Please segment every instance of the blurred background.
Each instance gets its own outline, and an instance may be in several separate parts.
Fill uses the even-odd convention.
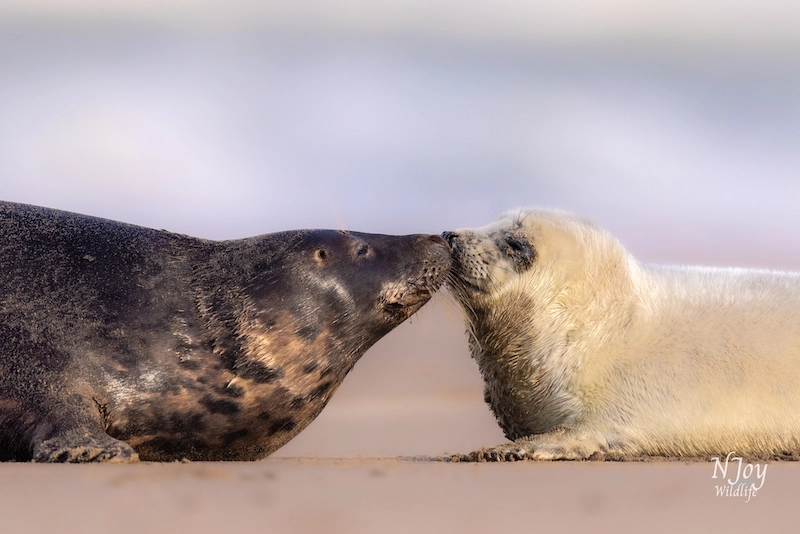
[[[192,2],[141,0],[1,0],[0,5],[0,198],[84,213],[214,239],[229,239],[293,228],[326,227],[399,234],[484,225],[504,210],[523,205],[553,206],[579,212],[611,230],[643,261],[800,269],[800,86],[800,3],[781,0],[556,0],[433,0],[196,0]],[[504,440],[483,402],[478,371],[468,355],[457,308],[443,294],[368,352],[319,418],[278,455],[406,455],[464,451]]]

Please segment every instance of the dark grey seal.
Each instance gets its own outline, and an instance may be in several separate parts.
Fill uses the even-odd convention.
[[[267,456],[295,436],[318,415],[351,368],[369,347],[419,309],[443,283],[452,261],[442,238],[429,235],[392,236],[328,230],[290,231],[237,240],[215,242],[51,209],[0,202],[0,459],[66,462],[154,460],[255,460]]]

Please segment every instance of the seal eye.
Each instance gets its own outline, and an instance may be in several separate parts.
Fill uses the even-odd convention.
[[[356,246],[355,251],[355,255],[358,257],[365,257],[369,254],[370,250],[370,249],[368,245],[363,243],[360,243]]]
[[[524,252],[524,246],[516,239],[511,237],[507,237],[506,241],[512,252],[518,254]]]
[[[506,250],[506,254],[512,258],[520,269],[525,269],[531,266],[535,258],[535,253],[529,242],[510,236],[505,239],[507,247]]]
[[[328,254],[326,250],[322,248],[316,250],[314,256],[316,260],[321,262],[326,260],[328,258]]]

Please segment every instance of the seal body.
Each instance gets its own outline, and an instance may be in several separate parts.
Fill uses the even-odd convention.
[[[238,240],[215,242],[54,210],[0,202],[0,458],[45,461],[136,460],[251,460],[266,457],[307,426],[318,415],[356,361],[370,346],[422,306],[443,281],[451,262],[445,243],[438,235],[388,236],[326,230],[291,231]]]
[[[580,459],[599,453],[693,457],[731,453],[765,455],[800,449],[800,273],[755,270],[657,266],[638,263],[610,234],[572,215],[550,210],[524,210],[507,214],[488,227],[445,232],[455,262],[447,285],[464,308],[471,351],[485,381],[485,398],[511,443],[486,448],[460,458],[465,460]]]

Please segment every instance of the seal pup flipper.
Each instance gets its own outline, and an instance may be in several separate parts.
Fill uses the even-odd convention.
[[[110,462],[131,462],[138,461],[138,455],[131,446],[124,442],[113,438],[106,433],[102,424],[102,417],[96,404],[92,401],[87,402],[78,394],[71,396],[48,414],[31,432],[30,446],[34,462],[43,462],[78,463],[99,461]]]
[[[495,446],[485,447],[467,454],[456,454],[442,459],[447,461],[464,462],[477,462],[535,460],[586,460],[596,453],[611,454],[621,454],[625,453],[619,443],[610,443],[602,435],[584,432],[575,429],[569,430],[560,429],[548,433],[529,436]]]

